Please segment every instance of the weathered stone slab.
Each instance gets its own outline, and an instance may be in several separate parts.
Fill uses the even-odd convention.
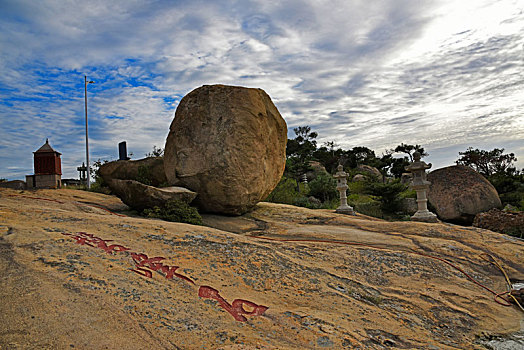
[[[491,293],[473,282],[450,264],[458,267],[497,293],[507,291],[504,275],[485,260],[485,248],[504,268],[511,280],[524,280],[523,242],[516,238],[472,227],[467,230],[454,225],[393,222],[362,216],[339,215],[329,210],[313,210],[275,203],[259,203],[252,212],[243,216],[214,216],[204,221],[219,229],[123,215],[124,205],[116,197],[85,191],[64,189],[23,192],[0,188],[0,337],[0,348],[45,349],[325,349],[478,349],[479,340],[520,331],[522,313],[516,306],[506,307],[495,302]]]
[[[158,186],[168,183],[164,171],[163,157],[149,157],[138,160],[121,160],[109,162],[101,165],[98,172],[106,184],[110,185],[113,179],[128,180],[146,180],[150,182],[149,185]]]
[[[127,205],[139,211],[156,206],[160,206],[170,200],[180,200],[190,204],[198,194],[185,188],[179,187],[169,187],[159,188],[142,184],[133,180],[125,180],[113,179],[111,182],[110,187],[115,194]]]

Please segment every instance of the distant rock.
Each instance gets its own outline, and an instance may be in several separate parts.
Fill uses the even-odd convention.
[[[418,209],[418,205],[415,198],[403,198],[400,203],[401,211],[407,214],[412,215],[416,213]]]
[[[322,203],[322,201],[313,196],[309,196],[308,198],[308,202],[311,204],[318,206],[320,206]]]
[[[186,187],[199,194],[195,202],[202,211],[236,215],[245,213],[253,208],[255,204],[266,198],[279,182],[285,168],[285,151],[287,139],[287,125],[267,94],[263,90],[259,89],[220,85],[206,85],[192,91],[182,99],[176,111],[165,146],[164,163],[165,171],[169,184]]]
[[[473,222],[473,226],[516,236],[524,239],[524,212],[518,212],[504,211],[497,209],[492,209],[490,210],[476,215]]]
[[[407,185],[409,185],[411,182],[413,178],[412,174],[410,173],[402,173],[401,176],[401,183]]]
[[[0,182],[0,187],[4,188],[8,188],[16,190],[25,190],[27,187],[25,182],[21,180],[11,180],[13,181],[8,181]]]
[[[366,181],[366,176],[361,174],[357,174],[352,178],[352,182],[361,182]]]
[[[132,180],[125,180],[113,179],[111,183],[111,188],[120,199],[131,208],[141,211],[147,208],[151,208],[155,206],[161,206],[170,200],[178,200],[183,201],[189,204],[193,201],[196,196],[196,193],[181,187],[169,187],[159,188],[142,184],[142,183]]]
[[[436,212],[441,220],[471,225],[476,214],[501,206],[501,202],[497,192],[490,182],[481,175],[472,169],[466,166],[456,165],[435,170],[427,175],[427,180],[431,182],[430,188],[428,194],[428,199],[431,205],[435,208]]]
[[[138,160],[121,160],[109,162],[101,165],[99,169],[99,175],[103,178],[104,182],[110,186],[113,179],[128,180],[133,180],[141,182],[149,182],[148,185],[155,186],[159,186],[168,182],[164,171],[163,157],[149,157]]]
[[[328,174],[327,170],[326,169],[320,162],[316,161],[311,161],[310,160],[309,165],[312,169],[308,171],[307,170],[306,175],[308,182],[310,182],[315,179],[316,179],[319,174]]]
[[[356,169],[358,173],[359,172],[366,176],[378,181],[382,181],[383,177],[383,176],[377,168],[367,165],[358,165]]]

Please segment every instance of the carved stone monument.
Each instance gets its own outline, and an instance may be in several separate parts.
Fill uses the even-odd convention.
[[[347,176],[348,174],[344,172],[342,165],[338,165],[337,172],[333,177],[337,180],[337,189],[340,193],[340,200],[341,204],[336,210],[337,213],[339,213],[351,215],[355,215],[353,208],[347,204],[347,200],[346,191],[348,189],[347,180]]]
[[[413,174],[411,186],[417,193],[417,202],[418,210],[411,218],[412,221],[430,222],[438,222],[437,216],[429,211],[427,207],[427,192],[431,183],[426,180],[426,169],[430,169],[432,165],[421,161],[421,155],[418,151],[413,153],[414,162],[409,165],[405,169]]]

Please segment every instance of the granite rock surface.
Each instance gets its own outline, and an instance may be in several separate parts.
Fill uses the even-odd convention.
[[[189,204],[194,200],[197,194],[196,193],[185,188],[173,186],[160,188],[146,185],[133,180],[124,180],[112,179],[110,186],[113,192],[126,204],[130,207],[139,211],[157,206],[162,207],[169,201],[174,200],[182,201]]]
[[[349,349],[482,349],[481,342],[519,332],[524,314],[514,306],[505,307],[495,302],[492,294],[468,278],[464,273],[496,293],[507,289],[502,274],[489,260],[496,259],[513,280],[524,280],[524,244],[522,240],[482,229],[441,223],[388,222],[359,215],[353,217],[336,214],[327,210],[314,210],[260,202],[251,213],[241,216],[204,215],[204,226],[173,223],[133,216],[117,197],[75,190],[18,191],[0,188],[0,316],[0,348],[53,349]]]
[[[165,173],[170,184],[187,188],[198,193],[195,203],[204,211],[236,215],[242,214],[250,210],[260,201],[265,199],[278,183],[284,171],[287,136],[287,126],[271,99],[262,89],[258,89],[220,85],[206,85],[192,91],[182,99],[177,109],[166,141],[164,159]]]
[[[101,165],[98,172],[105,182],[110,186],[113,179],[143,181],[149,182],[149,185],[158,187],[159,186],[167,183],[167,179],[164,170],[163,157],[148,157],[137,160],[120,160],[108,162]]]
[[[438,216],[441,220],[471,225],[476,214],[501,206],[501,202],[496,190],[490,182],[474,170],[468,167],[460,165],[456,165],[434,170],[427,175],[427,179],[431,184],[427,195],[430,203],[435,209]]]

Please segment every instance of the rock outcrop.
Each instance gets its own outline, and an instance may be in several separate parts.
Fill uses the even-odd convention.
[[[316,161],[311,161],[310,160],[309,165],[311,169],[310,170],[306,172],[306,176],[309,183],[310,182],[317,178],[318,175],[323,174],[329,174],[326,169],[320,162]]]
[[[471,224],[476,214],[501,206],[501,202],[497,192],[490,182],[481,175],[472,169],[466,166],[456,165],[435,170],[427,175],[427,180],[431,182],[430,188],[428,194],[428,200],[435,210],[440,219],[446,221],[464,224]]]
[[[21,180],[11,180],[13,181],[8,181],[0,182],[0,187],[4,188],[8,188],[18,190],[23,190],[27,189],[27,186],[25,182]]]
[[[506,279],[497,268],[484,260],[486,251],[501,264],[512,281],[524,281],[524,241],[474,227],[468,229],[440,223],[390,222],[361,215],[353,216],[337,214],[330,210],[311,210],[288,205],[260,202],[248,216],[203,215],[205,227],[123,215],[127,208],[117,197],[86,191],[64,189],[23,192],[0,187],[0,349],[206,349],[250,350],[259,349],[482,349],[481,339],[506,336],[520,330],[523,314],[517,306],[507,307],[495,302],[493,294],[470,280],[464,273],[497,293],[507,291]],[[524,344],[521,336],[520,341],[508,349],[521,349]]]
[[[486,212],[480,213],[476,215],[473,222],[473,226],[511,235],[524,238],[524,212],[519,212],[503,211],[495,208]]]
[[[170,184],[185,187],[198,193],[195,202],[202,211],[238,215],[249,211],[254,205],[268,196],[278,183],[283,173],[285,165],[285,151],[287,139],[287,128],[285,122],[267,94],[263,90],[249,88],[219,85],[206,85],[192,91],[182,99],[176,111],[165,146],[164,161],[165,173]]]
[[[356,170],[360,173],[377,181],[382,181],[383,177],[383,176],[377,168],[368,165],[362,164],[357,166]]]
[[[104,182],[110,186],[113,179],[128,180],[133,180],[145,183],[152,186],[159,186],[167,183],[167,181],[164,170],[163,157],[149,157],[138,160],[121,160],[109,162],[101,165],[99,169],[99,175],[103,178]]]
[[[354,177],[353,175],[352,182],[362,182],[366,181],[366,176],[362,174],[356,174]]]
[[[149,186],[133,180],[126,180],[112,179],[110,186],[113,191],[123,202],[132,208],[141,211],[147,208],[151,208],[155,206],[161,206],[170,200],[178,200],[183,201],[189,204],[196,197],[196,193],[181,187],[168,187],[160,188]]]

